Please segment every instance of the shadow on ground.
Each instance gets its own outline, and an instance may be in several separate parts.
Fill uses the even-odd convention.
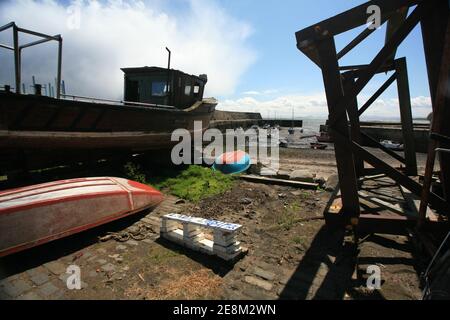
[[[209,269],[217,275],[223,277],[234,268],[234,263],[225,261],[215,256],[209,255],[189,249],[179,245],[160,237],[155,242],[166,248],[170,250],[186,256],[191,259],[205,267],[205,268]]]
[[[138,221],[148,214],[148,210],[137,213],[95,228],[60,239],[32,248],[4,257],[0,258],[0,279],[2,279],[25,271],[41,265],[48,262],[56,260],[60,258],[72,255],[78,251],[83,249],[99,241],[99,237],[104,235],[108,232],[116,232],[125,229]]]

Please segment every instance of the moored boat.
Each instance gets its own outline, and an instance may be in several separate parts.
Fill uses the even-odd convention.
[[[149,186],[133,181],[121,178],[107,177],[95,177],[64,180],[24,187],[0,192],[0,257],[58,239],[150,208],[157,206],[163,199],[163,194]]]

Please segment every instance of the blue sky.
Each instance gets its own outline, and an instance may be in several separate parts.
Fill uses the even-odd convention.
[[[173,67],[192,73],[207,73],[210,80],[207,86],[207,93],[219,99],[219,108],[225,110],[261,112],[263,116],[290,117],[293,109],[297,117],[327,117],[327,111],[320,69],[296,48],[295,32],[365,2],[354,0],[337,1],[333,0],[262,0],[173,0],[121,1],[80,1],[81,27],[75,31],[67,29],[67,6],[75,2],[67,0],[61,1],[18,0],[0,2],[0,24],[15,20],[24,27],[52,33],[61,33],[65,40],[64,46],[63,75],[72,93],[121,99],[122,77],[119,68],[124,66],[165,65],[166,55],[164,47],[169,46],[173,52]],[[416,28],[400,48],[396,57],[407,56],[414,116],[426,116],[431,109],[420,29]],[[383,27],[342,60],[341,65],[369,63],[383,44],[384,31]],[[396,88],[394,83],[373,107],[367,111],[367,116],[373,118],[381,117],[392,118],[398,117]],[[37,72],[32,63],[39,61],[39,72],[46,66],[52,70],[51,54],[53,49],[49,47],[26,57],[24,64],[24,77],[28,78]],[[374,78],[360,96],[360,103],[364,102],[381,84],[390,75],[379,75]],[[361,31],[362,27],[357,30],[338,36],[337,47],[341,48]],[[0,70],[0,83],[8,82],[7,67]],[[46,81],[52,74],[44,74],[40,77]],[[45,14],[36,15],[37,10]]]
[[[249,38],[249,42],[258,51],[258,60],[241,79],[240,86],[241,91],[278,89],[289,93],[300,92],[314,92],[323,90],[321,74],[318,67],[297,50],[294,34],[297,31],[365,2],[365,1],[348,0],[344,1],[324,0],[309,1],[305,0],[286,0],[282,1],[270,0],[259,1],[251,0],[232,1],[221,2],[231,15],[250,23],[254,29],[254,34]],[[413,95],[425,95],[429,94],[422,48],[420,28],[416,29],[398,52],[397,57],[407,54],[409,71],[411,76],[411,91]],[[367,44],[360,50],[356,47],[357,55],[349,53],[349,58],[342,61],[354,64],[360,63],[367,63],[373,58],[384,39],[384,28],[367,39]],[[349,34],[339,37],[338,47],[351,40],[356,33],[351,31]]]

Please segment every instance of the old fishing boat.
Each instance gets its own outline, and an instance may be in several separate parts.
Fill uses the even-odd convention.
[[[29,46],[51,40],[59,41],[58,71],[56,85],[56,95],[44,97],[41,93],[41,85],[35,84],[33,94],[25,94],[21,89],[20,58],[15,60],[16,76],[16,87],[14,91],[6,84],[0,92],[0,167],[2,171],[14,166],[26,167],[27,169],[40,168],[65,162],[69,159],[76,161],[86,156],[93,157],[97,155],[115,153],[119,151],[123,154],[158,149],[169,149],[175,142],[170,141],[173,130],[181,128],[193,133],[194,129],[194,121],[202,121],[202,130],[206,130],[218,102],[213,98],[203,99],[204,90],[208,79],[206,75],[195,76],[170,68],[170,54],[168,68],[151,67],[123,68],[124,76],[124,89],[123,100],[117,101],[78,96],[67,95],[61,85],[61,52],[62,38],[58,36],[49,36],[20,28],[12,23],[0,28],[0,31],[10,28],[42,37],[41,41],[9,48],[16,53]]]

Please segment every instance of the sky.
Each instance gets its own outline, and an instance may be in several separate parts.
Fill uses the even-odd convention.
[[[360,0],[281,0],[184,0],[112,1],[0,0],[0,26],[14,20],[21,27],[51,34],[61,34],[64,40],[63,55],[63,76],[68,94],[122,100],[123,90],[123,75],[119,68],[146,65],[167,66],[166,46],[172,50],[172,67],[193,74],[207,73],[209,79],[205,95],[218,98],[220,110],[260,112],[263,117],[278,118],[307,118],[326,118],[328,114],[321,72],[319,68],[296,48],[295,32],[365,2]],[[414,117],[425,117],[431,110],[431,105],[420,30],[418,26],[398,49],[397,57],[407,56],[413,112]],[[24,50],[22,74],[26,87],[30,89],[32,74],[41,83],[53,83],[56,72],[56,43],[49,43]],[[383,45],[385,29],[382,27],[340,61],[341,65],[369,63]],[[397,92],[395,82],[364,115],[364,119],[394,119],[399,117]],[[0,84],[10,83],[14,86],[12,52],[0,49]],[[391,74],[375,76],[358,98],[359,105],[363,104]],[[336,46],[340,49],[361,31],[362,27],[336,37]],[[10,31],[0,33],[0,43],[12,44],[12,36]],[[35,39],[25,36],[20,39],[24,44]]]

